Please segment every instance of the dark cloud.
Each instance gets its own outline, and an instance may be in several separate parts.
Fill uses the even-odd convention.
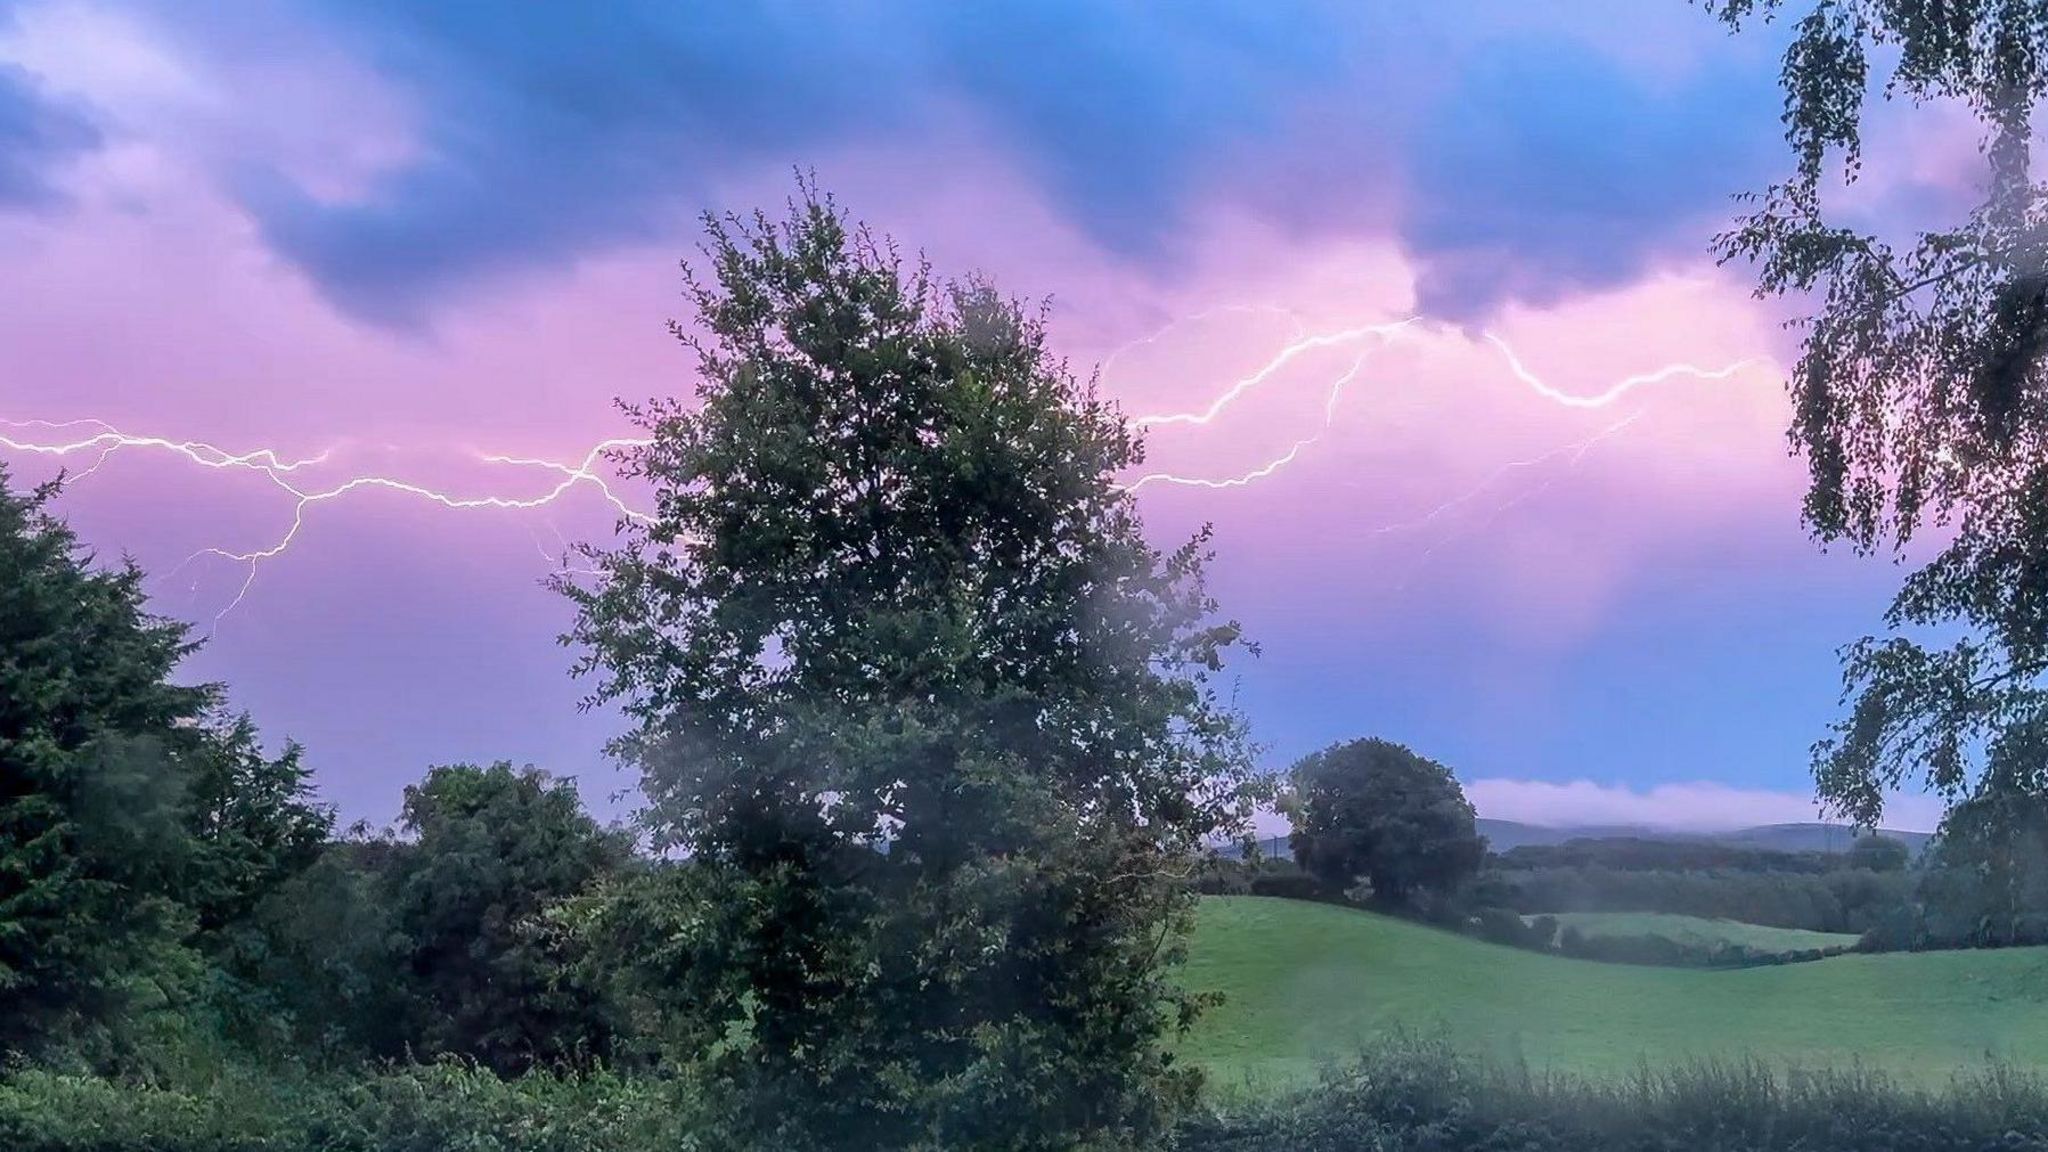
[[[1421,265],[1420,305],[1444,320],[1475,321],[1509,299],[1541,304],[1572,293],[1624,284],[1663,256],[1702,256],[1712,235],[1733,217],[1732,195],[1764,183],[1781,161],[1772,73],[1749,59],[1738,65],[1722,62],[1675,84],[1651,84],[1629,76],[1611,61],[1570,43],[1521,39],[1494,43],[1468,62],[1454,85],[1410,140],[1411,177],[1401,229],[1403,241]]]
[[[937,31],[944,83],[970,96],[1077,220],[1111,250],[1153,258],[1162,255],[1186,197],[1233,153],[1242,153],[1282,125],[1287,108],[1314,93],[1328,94],[1346,81],[1344,45],[1361,24],[1328,6],[1207,2],[1166,5],[1105,5],[1092,0],[1037,0],[990,18],[993,8],[969,5],[937,8],[948,15]]]
[[[98,147],[101,133],[80,112],[45,98],[32,75],[16,67],[0,64],[0,209],[46,209],[62,203],[63,196],[51,178],[53,168],[81,153]]]
[[[385,0],[333,5],[326,23],[419,102],[426,158],[388,179],[364,202],[339,205],[317,201],[271,170],[243,171],[237,183],[275,247],[310,271],[345,309],[388,322],[405,322],[447,287],[511,265],[552,260],[657,233],[735,164],[803,165],[824,150],[929,130],[947,106],[963,106],[1053,190],[1062,208],[1110,249],[1154,254],[1172,227],[1192,171],[1226,141],[1257,133],[1285,94],[1338,74],[1326,7],[1294,4],[1288,12],[1209,1],[1168,6],[1060,1],[965,5],[939,1],[866,6],[760,2],[701,7],[644,1],[520,7]]]
[[[232,173],[233,185],[275,249],[308,271],[343,309],[387,324],[417,324],[446,293],[507,270],[558,265],[593,251],[676,234],[679,212],[713,201],[723,188],[779,168],[833,163],[873,143],[943,179],[948,155],[984,142],[1039,185],[1055,207],[1107,250],[1166,269],[1192,203],[1225,198],[1298,235],[1394,227],[1423,270],[1423,306],[1441,318],[1478,319],[1507,299],[1538,301],[1624,281],[1668,253],[1696,254],[1729,211],[1728,194],[1760,182],[1776,158],[1776,95],[1768,56],[1706,48],[1721,67],[1655,86],[1624,73],[1608,54],[1627,49],[1628,28],[1675,43],[1712,30],[1706,17],[1590,0],[1473,0],[1437,7],[1183,0],[1172,5],[1104,0],[904,1],[860,5],[754,0],[699,7],[658,0],[506,7],[472,0],[316,0],[315,39],[368,64],[406,94],[420,156],[348,203],[318,199],[259,156]],[[198,37],[221,51],[275,50],[254,19],[221,17]]]

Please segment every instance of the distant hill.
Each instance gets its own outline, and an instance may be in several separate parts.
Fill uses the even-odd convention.
[[[1546,846],[1562,844],[1575,839],[1614,838],[1687,841],[1695,840],[1790,852],[1817,851],[1846,851],[1858,834],[1852,826],[1817,822],[1768,825],[1718,832],[1689,832],[1638,825],[1608,825],[1558,828],[1501,820],[1480,819],[1477,826],[1493,851],[1502,852],[1524,846]],[[1917,855],[1931,838],[1929,833],[1882,829],[1876,834],[1900,842]]]
[[[1703,841],[1786,852],[1845,851],[1858,834],[1851,826],[1816,822],[1767,825],[1719,832],[1687,832],[1641,825],[1593,825],[1573,827],[1553,827],[1482,818],[1477,821],[1478,830],[1495,853],[1525,846],[1552,846],[1579,839],[1622,838],[1670,841]],[[1876,834],[1902,843],[1917,856],[1931,838],[1928,833],[1883,829]],[[1286,836],[1264,838],[1260,843],[1261,852],[1269,857],[1292,858]],[[1233,846],[1221,849],[1223,855],[1235,857],[1238,850]]]

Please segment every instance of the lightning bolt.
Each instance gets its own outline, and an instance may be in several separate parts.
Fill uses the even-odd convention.
[[[623,519],[649,524],[653,518],[627,501],[597,466],[609,451],[647,445],[645,439],[613,438],[597,442],[575,461],[472,451],[473,460],[493,468],[541,471],[552,474],[552,482],[531,496],[461,495],[440,487],[382,474],[356,475],[324,487],[303,481],[296,474],[331,462],[354,443],[346,440],[308,456],[290,458],[274,447],[235,452],[207,441],[131,434],[99,419],[0,421],[0,448],[61,459],[91,457],[88,467],[61,475],[66,487],[94,474],[117,453],[134,450],[167,453],[199,467],[259,473],[291,502],[291,521],[282,533],[263,546],[245,550],[211,546],[190,554],[172,573],[207,555],[245,566],[244,578],[229,603],[214,617],[216,626],[247,598],[262,565],[286,553],[300,537],[313,506],[367,491],[384,491],[452,510],[530,510],[552,505],[579,487],[594,488]],[[1242,473],[1213,478],[1154,471],[1120,486],[1134,492],[1156,484],[1219,490],[1249,487],[1288,467],[1333,429],[1341,396],[1360,378],[1373,351],[1418,332],[1442,336],[1446,330],[1417,316],[1314,333],[1292,310],[1266,305],[1223,305],[1187,316],[1111,352],[1099,369],[1105,376],[1121,357],[1138,347],[1159,342],[1185,326],[1222,314],[1285,315],[1293,329],[1287,342],[1249,374],[1237,378],[1200,409],[1140,415],[1131,422],[1141,428],[1213,426],[1246,395],[1275,381],[1287,369],[1312,353],[1367,343],[1324,388],[1321,423],[1278,455]],[[1760,363],[1752,358],[1711,370],[1682,362],[1623,379],[1594,394],[1574,394],[1557,389],[1529,370],[1509,343],[1490,331],[1481,336],[1501,353],[1513,377],[1543,400],[1570,409],[1605,409],[1640,388],[1682,377],[1723,380]],[[1374,529],[1374,535],[1425,528],[1475,500],[1509,476],[1566,456],[1572,468],[1597,444],[1621,432],[1640,418],[1638,412],[1579,441],[1532,458],[1504,463],[1477,486],[1415,519]],[[553,554],[534,536],[534,547],[547,562],[579,574],[598,575],[594,570],[568,565],[569,544],[549,522],[562,551]],[[1493,517],[1549,486],[1544,485],[1494,509]],[[55,433],[47,438],[29,437],[30,432]]]
[[[279,450],[265,447],[238,453],[207,442],[127,433],[101,419],[0,421],[0,426],[18,431],[38,429],[60,432],[83,430],[83,434],[54,440],[31,440],[0,433],[0,447],[57,458],[95,452],[94,464],[80,473],[63,477],[66,486],[99,469],[114,452],[141,449],[168,453],[201,467],[252,471],[261,475],[292,500],[291,523],[279,537],[262,547],[246,550],[210,546],[192,553],[170,571],[171,576],[201,557],[213,556],[246,566],[244,578],[230,602],[215,617],[215,626],[245,600],[263,563],[286,553],[303,531],[310,508],[360,491],[381,490],[432,503],[451,510],[529,510],[553,504],[579,485],[592,485],[622,517],[645,523],[652,517],[628,504],[596,466],[608,451],[648,444],[644,439],[611,438],[592,445],[575,464],[551,459],[475,453],[475,459],[496,466],[543,469],[555,473],[555,481],[536,495],[515,497],[498,495],[464,496],[419,483],[385,475],[360,475],[323,487],[300,483],[292,473],[330,461],[341,448],[329,448],[303,458],[286,458]]]
[[[1533,457],[1505,462],[1470,489],[1439,504],[1417,518],[1374,528],[1371,535],[1382,535],[1425,528],[1457,509],[1475,500],[1511,474],[1537,468],[1560,457],[1568,457],[1567,468],[1575,468],[1589,451],[1601,443],[1617,435],[1640,419],[1643,414],[1638,411],[1581,440],[1553,449]],[[1509,507],[1534,495],[1531,491],[1502,507]]]
[[[1557,390],[1527,369],[1509,344],[1493,332],[1485,332],[1483,337],[1502,353],[1515,376],[1537,394],[1554,403],[1568,408],[1591,409],[1607,407],[1637,388],[1683,376],[1706,380],[1726,379],[1764,362],[1755,358],[1744,359],[1718,369],[1704,369],[1688,363],[1671,364],[1651,372],[1627,377],[1595,395],[1576,395]]]
[[[1210,479],[1160,472],[1146,474],[1124,486],[1125,490],[1136,491],[1152,483],[1165,483],[1183,486],[1216,489],[1243,487],[1265,478],[1294,461],[1301,452],[1322,438],[1333,425],[1338,402],[1345,388],[1356,379],[1368,360],[1369,352],[1361,352],[1353,361],[1349,369],[1330,384],[1324,407],[1324,417],[1321,426],[1311,435],[1297,440],[1284,454],[1246,473],[1221,479]],[[1211,419],[1220,409],[1225,400],[1211,406]]]
[[[1229,406],[1307,353],[1375,338],[1386,344],[1416,328],[1442,335],[1444,330],[1418,316],[1309,335],[1297,316],[1282,309],[1262,307],[1248,310],[1281,312],[1295,319],[1296,336],[1252,373],[1233,382],[1201,410],[1134,417],[1132,422],[1141,428],[1212,424]],[[1514,377],[1540,398],[1565,408],[1588,410],[1610,407],[1637,389],[1678,379],[1725,380],[1765,362],[1753,357],[1718,368],[1705,368],[1683,362],[1667,365],[1653,371],[1629,376],[1594,394],[1574,394],[1555,388],[1527,368],[1508,341],[1488,330],[1481,337],[1503,355]],[[1211,489],[1241,488],[1268,477],[1291,464],[1330,430],[1338,398],[1362,369],[1362,358],[1329,385],[1321,427],[1313,434],[1295,441],[1285,452],[1245,472],[1223,477],[1201,477],[1168,472],[1150,473],[1125,486],[1132,491],[1154,483]],[[1169,329],[1118,349],[1105,364],[1136,344],[1159,340]],[[1596,443],[1633,422],[1633,416],[1611,431],[1590,438]],[[1509,470],[1538,462],[1510,462]]]
[[[100,455],[86,473],[99,469],[113,453],[125,448],[161,449],[180,455],[194,464],[215,469],[243,468],[273,473],[288,473],[327,461],[333,448],[303,459],[285,460],[272,448],[234,454],[211,444],[196,440],[175,441],[159,437],[129,435],[102,421],[89,419],[62,421],[32,420],[22,421],[0,420],[0,427],[19,429],[41,428],[59,432],[82,427],[94,430],[83,438],[53,443],[28,442],[0,433],[0,445],[19,451],[58,457],[85,451],[97,451]]]
[[[1182,424],[1197,425],[1211,423],[1228,407],[1250,390],[1266,382],[1301,356],[1317,350],[1336,347],[1370,338],[1389,340],[1408,328],[1422,322],[1418,316],[1387,323],[1362,326],[1318,335],[1298,336],[1253,373],[1238,380],[1201,411],[1138,416],[1131,422],[1139,427],[1146,428]]]

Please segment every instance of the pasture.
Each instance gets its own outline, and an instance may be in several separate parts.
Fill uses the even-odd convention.
[[[1344,1056],[1366,1041],[1400,1031],[1440,1035],[1468,1053],[1594,1076],[1624,1074],[1641,1067],[1754,1057],[1782,1067],[1872,1067],[1931,1085],[1994,1060],[2048,1069],[2048,948],[1842,956],[1814,962],[1737,970],[1693,970],[1604,964],[1502,947],[1413,923],[1337,906],[1262,897],[1206,897],[1182,978],[1192,989],[1225,993],[1226,1002],[1205,1016],[1180,1052],[1213,1073],[1221,1085],[1293,1082],[1311,1075],[1324,1058]]]

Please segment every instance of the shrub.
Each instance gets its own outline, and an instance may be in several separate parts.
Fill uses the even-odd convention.
[[[0,1148],[18,1152],[442,1152],[650,1152],[688,1147],[677,1090],[664,1083],[599,1075],[580,1077],[528,1076],[510,1082],[478,1068],[442,1063],[349,1079],[233,1076],[188,1089],[151,1087],[92,1077],[22,1071],[0,1082]]]
[[[1334,892],[1316,878],[1302,872],[1265,872],[1254,874],[1250,880],[1248,890],[1251,895],[1315,901],[1342,901],[1342,894]]]
[[[1482,907],[1476,911],[1469,922],[1470,931],[1480,938],[1493,943],[1534,950],[1548,950],[1557,934],[1557,922],[1553,917],[1543,916],[1527,922],[1518,914],[1507,909],[1495,907]]]

